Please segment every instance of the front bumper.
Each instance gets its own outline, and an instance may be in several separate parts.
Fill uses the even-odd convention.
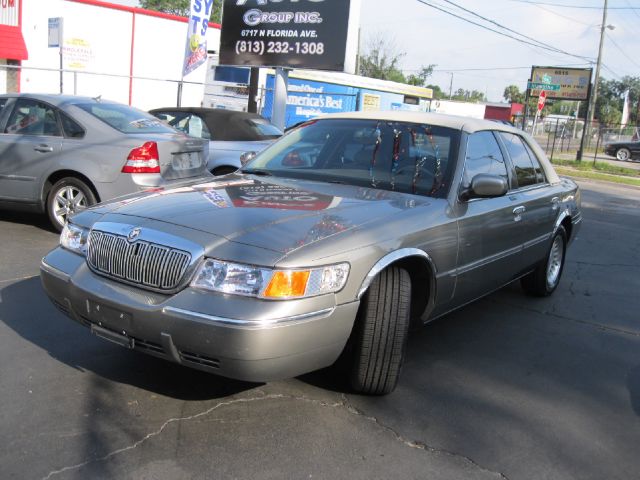
[[[335,295],[290,301],[269,301],[214,293],[188,288],[174,295],[163,295],[122,284],[94,274],[87,266],[84,257],[57,247],[41,261],[41,278],[43,287],[55,305],[72,319],[88,327],[97,335],[125,346],[190,367],[245,381],[266,381],[292,377],[331,365],[341,353],[351,332],[360,302],[335,306]]]

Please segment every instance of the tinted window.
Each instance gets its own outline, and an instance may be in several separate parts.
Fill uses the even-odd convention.
[[[10,116],[5,129],[5,133],[26,135],[51,136],[61,136],[56,117],[56,113],[53,107],[38,101],[30,99],[22,98],[18,99]]]
[[[500,134],[504,142],[515,169],[517,183],[519,187],[523,187],[536,184],[537,182],[536,172],[533,165],[532,160],[523,142],[519,136],[510,133],[500,132]]]
[[[125,105],[109,103],[94,102],[96,103],[79,104],[75,105],[112,127],[124,133],[175,133],[175,130],[164,124],[155,117],[149,114]]]
[[[76,122],[67,115],[60,111],[60,116],[63,129],[65,136],[69,138],[80,138],[84,137],[85,132],[83,128]]]
[[[258,139],[270,140],[271,139],[276,139],[282,136],[283,132],[274,125],[263,119],[248,119],[246,121],[248,125],[255,133]]]
[[[503,176],[508,182],[508,176],[503,155],[492,131],[483,131],[470,135],[467,145],[465,168],[463,180],[463,185],[469,185],[474,176],[478,174],[489,174]]]
[[[543,168],[541,167],[540,162],[538,158],[526,141],[523,140],[523,143],[532,161],[536,174],[536,178],[538,183],[545,183],[546,179]]]
[[[164,112],[156,114],[157,117],[165,121],[173,127],[191,136],[204,139],[211,140],[212,138],[211,132],[201,117],[197,115],[187,112]]]
[[[450,184],[451,172],[459,141],[459,131],[437,126],[397,122],[381,122],[370,120],[357,120],[335,119],[309,122],[294,130],[260,154],[248,165],[246,169],[267,170],[274,175],[334,182],[439,197],[445,196]]]

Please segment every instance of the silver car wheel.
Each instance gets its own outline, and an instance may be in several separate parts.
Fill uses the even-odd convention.
[[[616,158],[621,161],[625,161],[629,160],[630,156],[630,152],[629,150],[625,148],[620,148],[616,153]]]
[[[46,210],[53,227],[60,232],[66,223],[73,214],[93,205],[97,202],[97,198],[90,186],[80,179],[75,177],[66,177],[56,182],[51,188],[47,196],[46,205]]]
[[[88,203],[84,193],[79,188],[72,186],[66,186],[55,193],[54,202],[54,215],[56,220],[61,224],[65,224],[68,217],[74,213],[87,207]]]
[[[547,286],[549,289],[553,289],[559,280],[561,269],[562,269],[564,252],[564,244],[562,236],[556,236],[551,248],[547,264],[547,276],[546,274]]]

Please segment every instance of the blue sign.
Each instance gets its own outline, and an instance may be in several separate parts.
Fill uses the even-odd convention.
[[[292,78],[290,78],[288,87],[286,113],[285,118],[286,126],[290,126],[316,117],[324,114],[357,111],[358,88],[322,82]],[[267,91],[262,115],[267,118],[272,118],[275,81],[274,75],[269,74],[265,85]]]

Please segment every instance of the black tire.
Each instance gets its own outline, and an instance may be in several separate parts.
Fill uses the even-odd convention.
[[[215,176],[217,176],[226,175],[237,171],[238,170],[236,167],[230,166],[221,166],[214,168],[211,173]]]
[[[631,153],[629,149],[627,148],[621,148],[616,151],[616,158],[620,161],[629,161],[631,158]]]
[[[397,385],[404,357],[410,321],[411,280],[409,275],[405,270],[395,267],[389,267],[383,271],[374,279],[362,301],[354,331],[353,346],[353,363],[351,373],[351,386],[357,392],[374,395],[383,395],[392,392]]]
[[[82,181],[74,177],[66,177],[56,182],[49,191],[46,202],[47,213],[50,221],[53,226],[57,231],[61,231],[69,217],[73,214],[96,203],[96,197],[92,190]]]
[[[552,294],[559,284],[564,265],[567,241],[567,236],[564,227],[560,226],[554,236],[550,247],[544,260],[539,264],[535,270],[521,279],[521,283],[524,290],[531,295],[544,297]]]

